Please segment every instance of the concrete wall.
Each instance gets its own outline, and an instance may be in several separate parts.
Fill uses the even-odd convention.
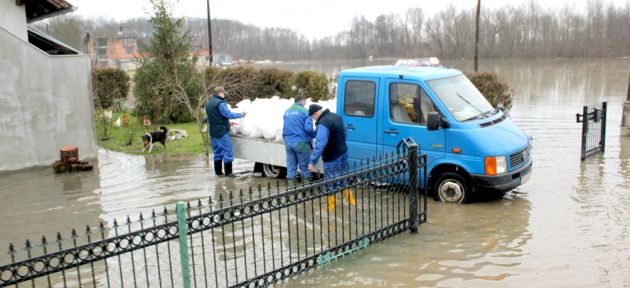
[[[17,6],[13,0],[0,0],[0,27],[5,29],[16,35],[23,40],[28,41],[26,14],[25,9],[25,5]]]
[[[50,165],[59,158],[59,148],[63,146],[78,146],[80,157],[95,159],[97,150],[91,91],[91,71],[89,55],[51,56],[6,30],[0,26],[0,101],[0,171],[15,170],[33,166]],[[15,2],[6,0],[1,2]]]

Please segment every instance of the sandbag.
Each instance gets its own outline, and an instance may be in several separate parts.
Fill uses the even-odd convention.
[[[284,112],[294,103],[292,99],[280,99],[277,95],[270,98],[258,98],[252,101],[246,99],[235,105],[238,108],[231,110],[235,112],[247,112],[246,117],[239,119],[234,119],[230,121],[239,125],[237,126],[231,126],[231,133],[240,134],[248,137],[257,138],[263,138],[276,141],[282,141],[283,119]],[[312,102],[311,99],[307,99],[306,108],[311,104],[318,104],[325,109],[329,109],[332,113],[336,111],[336,99],[317,102]]]

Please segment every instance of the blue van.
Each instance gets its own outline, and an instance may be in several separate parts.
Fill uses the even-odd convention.
[[[346,125],[350,160],[367,159],[379,154],[393,152],[401,139],[411,137],[419,144],[422,153],[426,153],[428,158],[428,185],[437,199],[445,202],[462,203],[467,201],[473,193],[494,192],[505,193],[526,182],[531,174],[532,160],[530,156],[531,146],[529,137],[499,109],[495,109],[459,70],[444,68],[392,66],[372,66],[341,71],[338,78],[337,97],[337,113],[342,116]]]

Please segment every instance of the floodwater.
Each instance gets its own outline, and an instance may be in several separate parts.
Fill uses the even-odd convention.
[[[285,282],[281,286],[333,286],[366,287],[370,286],[459,287],[495,286],[508,287],[630,287],[630,156],[630,137],[619,137],[619,128],[623,101],[627,90],[630,60],[610,59],[584,60],[497,60],[480,62],[480,70],[497,71],[516,91],[511,117],[533,140],[534,167],[530,181],[502,198],[465,205],[449,205],[429,200],[429,222],[422,225],[418,234],[405,233],[374,245],[360,255],[345,258],[324,270],[315,270]],[[92,172],[56,175],[49,168],[36,169],[0,174],[0,228],[0,253],[12,242],[21,245],[26,238],[37,240],[43,235],[53,238],[57,231],[67,234],[71,228],[84,229],[86,224],[93,225],[171,205],[180,200],[193,200],[266,183],[264,179],[251,175],[252,163],[236,161],[235,171],[246,174],[236,180],[213,177],[203,157],[162,155],[132,156],[100,149],[98,167]],[[581,111],[583,105],[595,104],[607,100],[609,109],[605,153],[579,162],[580,126],[575,121],[575,114]],[[331,74],[338,69],[370,63],[343,62],[321,64],[283,64],[281,68],[312,69]],[[447,65],[464,70],[471,69],[472,61],[446,61]]]

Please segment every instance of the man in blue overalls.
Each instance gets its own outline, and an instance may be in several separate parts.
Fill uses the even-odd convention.
[[[308,165],[311,151],[311,141],[315,136],[315,132],[312,119],[308,114],[308,110],[304,106],[306,102],[306,98],[302,95],[298,95],[295,99],[293,105],[285,111],[283,118],[283,137],[285,144],[287,163],[287,179],[292,180],[296,179],[296,174],[297,166],[299,165],[300,170],[303,181],[311,179],[311,173],[308,169]]]
[[[314,171],[314,167],[321,156],[323,161],[324,178],[332,178],[340,176],[343,172],[347,172],[348,150],[346,143],[346,135],[345,126],[342,118],[338,115],[328,110],[323,110],[321,106],[316,104],[309,105],[309,114],[316,122],[316,137],[314,150],[308,167],[309,171]],[[351,192],[347,187],[349,183],[345,180],[336,182],[327,187],[330,191],[344,186],[343,193],[348,202],[352,205],[356,205],[356,201]],[[336,203],[336,196],[330,195],[328,198],[328,210],[334,210]]]
[[[223,163],[225,166],[225,177],[231,176],[232,172],[233,150],[229,132],[230,124],[229,119],[237,119],[245,116],[247,112],[239,113],[232,113],[225,102],[225,91],[223,87],[217,86],[214,90],[213,96],[208,102],[206,106],[206,113],[208,120],[210,138],[214,156],[214,166],[215,174],[218,176],[224,175],[222,169]]]

